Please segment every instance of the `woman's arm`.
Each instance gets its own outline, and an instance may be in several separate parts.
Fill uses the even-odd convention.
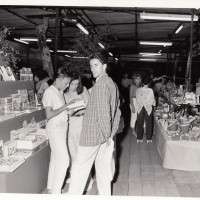
[[[89,98],[89,93],[86,87],[83,87],[83,91],[81,95],[82,98],[86,105],[87,105]]]

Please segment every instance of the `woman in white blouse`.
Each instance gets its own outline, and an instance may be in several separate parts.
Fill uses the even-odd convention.
[[[148,87],[151,81],[151,79],[147,77],[146,76],[143,80],[143,87],[139,88],[136,92],[137,110],[138,115],[137,118],[137,143],[139,142],[143,142],[143,136],[144,130],[143,126],[144,124],[144,120],[146,123],[146,135],[147,143],[152,142],[153,128],[153,123],[152,106],[155,106],[155,101],[154,94],[152,89]]]
[[[84,112],[84,110],[81,110],[77,112],[69,117],[69,121],[68,138],[68,145],[70,157],[70,171],[72,171],[74,163],[76,159],[77,155],[77,150],[79,142],[79,138],[81,133],[82,128],[82,124]],[[84,101],[85,105],[87,105],[89,98],[89,94],[87,88],[82,85],[82,80],[79,74],[75,72],[74,71],[73,75],[69,88],[65,94],[65,97],[66,103],[69,103],[76,100],[77,101]],[[89,180],[90,180],[88,187],[87,186],[86,191],[88,191],[92,188],[93,180],[90,176]],[[70,183],[70,177],[67,181],[67,183]]]
[[[69,157],[67,148],[66,144],[66,140],[68,125],[68,119],[67,106],[68,106],[65,102],[63,91],[68,87],[71,80],[72,75],[64,68],[59,68],[55,77],[55,79],[53,84],[45,90],[42,101],[44,106],[47,122],[47,128],[46,128],[49,139],[50,146],[51,150],[51,155],[49,167],[48,180],[47,185],[48,193],[57,194],[61,194],[61,190],[66,174],[67,169],[69,165]]]

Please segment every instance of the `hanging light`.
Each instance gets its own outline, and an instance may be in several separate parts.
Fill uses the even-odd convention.
[[[172,42],[164,42],[150,41],[140,41],[139,44],[144,45],[152,45],[165,46],[172,46]]]
[[[15,41],[26,44],[30,44],[28,42],[20,40],[21,39],[14,38]]]
[[[83,25],[79,23],[77,23],[76,26],[82,31],[86,34],[88,35],[90,33],[85,29],[87,28],[83,27]]]
[[[182,30],[183,26],[184,25],[181,25],[176,29],[175,34],[177,34]]]
[[[99,42],[98,45],[102,48],[104,49],[105,48],[104,45]]]

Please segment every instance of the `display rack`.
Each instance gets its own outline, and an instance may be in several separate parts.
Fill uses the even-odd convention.
[[[39,193],[46,188],[47,179],[48,173],[48,168],[50,157],[50,149],[48,143],[44,143],[44,144],[34,151],[34,153],[27,159],[25,163],[18,168],[14,172],[4,173],[5,172],[0,173],[0,193]],[[0,140],[7,141],[10,139],[10,131],[17,129],[21,127],[24,120],[30,122],[33,117],[35,117],[36,123],[45,119],[45,114],[44,109],[27,114],[28,113],[24,114],[11,119],[0,122]],[[12,93],[16,93],[17,90],[22,89],[34,89],[34,82],[16,81],[3,82],[3,80],[0,84],[0,99],[8,96]]]

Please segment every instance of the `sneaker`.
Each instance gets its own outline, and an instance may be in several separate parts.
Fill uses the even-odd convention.
[[[142,144],[143,140],[137,140],[137,143],[141,142]]]
[[[152,140],[147,140],[147,143],[152,143]]]

